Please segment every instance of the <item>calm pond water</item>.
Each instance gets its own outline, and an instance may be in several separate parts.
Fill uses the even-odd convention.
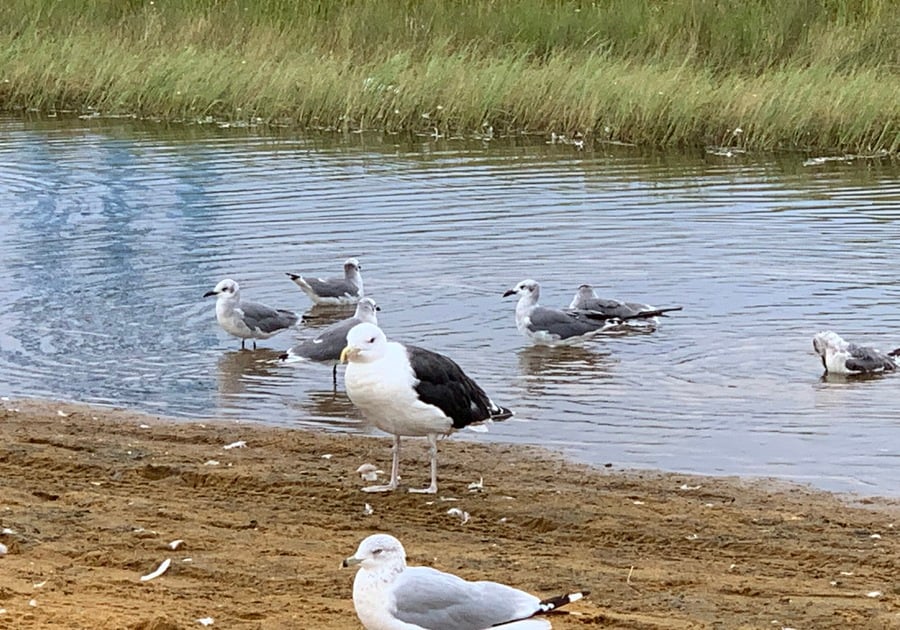
[[[0,394],[50,397],[132,407],[179,417],[243,418],[270,424],[341,431],[368,431],[339,386],[334,394],[329,367],[281,365],[272,359],[294,341],[288,333],[260,343],[258,352],[239,351],[240,343],[216,327],[213,301],[200,297],[225,276],[240,281],[245,298],[305,312],[311,303],[285,276],[285,271],[337,276],[346,256],[360,257],[368,293],[377,299],[387,336],[439,350],[455,358],[496,400],[517,410],[518,417],[470,439],[539,444],[559,449],[590,463],[729,475],[778,476],[836,490],[900,497],[900,375],[864,380],[824,380],[810,341],[816,331],[829,327],[848,339],[889,349],[900,345],[900,169],[883,163],[803,165],[803,158],[649,154],[618,146],[585,152],[531,138],[528,142],[378,138],[300,138],[221,129],[156,127],[116,121],[31,121],[0,118]],[[602,295],[684,307],[651,335],[608,337],[575,348],[532,348],[514,327],[514,300],[500,298],[504,290],[528,276],[542,282],[544,305],[567,306],[578,284],[590,281]]]

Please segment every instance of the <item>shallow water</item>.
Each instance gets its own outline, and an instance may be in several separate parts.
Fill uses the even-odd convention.
[[[830,327],[848,339],[886,349],[900,346],[900,230],[900,168],[880,163],[803,165],[803,156],[764,157],[648,154],[619,146],[584,152],[535,140],[481,142],[387,137],[303,138],[204,128],[166,128],[111,121],[29,121],[0,118],[0,393],[52,397],[138,408],[181,417],[243,418],[273,424],[344,431],[368,431],[339,386],[334,394],[329,367],[282,365],[273,359],[294,340],[288,333],[260,342],[257,352],[245,351],[215,325],[214,302],[200,297],[225,276],[239,280],[245,298],[305,312],[311,304],[283,272],[337,275],[346,256],[360,257],[367,290],[381,305],[380,321],[389,336],[451,354],[498,401],[517,410],[517,418],[471,438],[554,446],[590,463],[720,474],[776,476],[863,494],[900,495],[900,417],[895,409],[900,377],[825,381],[810,345],[814,332]],[[499,296],[526,276],[540,280],[544,305],[567,306],[578,284],[591,281],[602,295],[683,307],[651,334],[608,337],[572,348],[534,348],[514,330],[514,301]]]

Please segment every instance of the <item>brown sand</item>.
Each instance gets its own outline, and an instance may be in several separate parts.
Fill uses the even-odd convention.
[[[591,589],[591,597],[571,606],[572,614],[552,618],[555,630],[602,626],[612,628],[900,628],[900,507],[894,500],[848,502],[829,494],[773,482],[589,469],[534,448],[474,444],[450,439],[441,443],[441,493],[436,497],[398,493],[365,495],[355,468],[366,462],[389,466],[389,440],[269,428],[237,423],[193,423],[158,420],[133,412],[46,402],[13,401],[0,414],[0,541],[10,549],[0,562],[0,628],[203,628],[198,619],[212,616],[215,628],[260,628],[359,629],[351,599],[353,573],[338,566],[365,535],[388,531],[404,541],[411,563],[429,565],[468,577],[495,579],[547,596],[577,588]],[[422,440],[409,440],[402,469],[411,485],[426,484],[427,466]],[[139,581],[168,557],[172,568],[153,581]],[[471,514],[466,524],[446,513],[453,506]],[[483,491],[469,491],[468,484],[482,477]],[[222,449],[236,440],[246,440],[246,448]],[[185,542],[176,552],[166,546],[177,538]]]

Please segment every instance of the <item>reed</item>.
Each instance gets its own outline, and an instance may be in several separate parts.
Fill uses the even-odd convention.
[[[6,0],[0,4],[0,107],[6,109],[73,110],[187,121],[210,120],[322,128],[430,132],[445,134],[549,132],[656,146],[721,144],[752,149],[803,148],[860,152],[900,150],[900,14],[893,0],[599,0],[590,3],[555,0],[361,0],[292,2],[285,0]]]

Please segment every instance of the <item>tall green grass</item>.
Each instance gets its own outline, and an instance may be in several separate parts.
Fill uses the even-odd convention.
[[[855,151],[900,151],[900,11],[895,0],[602,0],[591,2],[552,0],[361,0],[292,2],[284,0],[7,0],[0,4],[0,108],[49,110],[74,109],[175,120],[220,119],[306,127],[471,133],[491,128],[496,132],[550,132],[658,146],[720,144],[760,149],[809,148]]]

